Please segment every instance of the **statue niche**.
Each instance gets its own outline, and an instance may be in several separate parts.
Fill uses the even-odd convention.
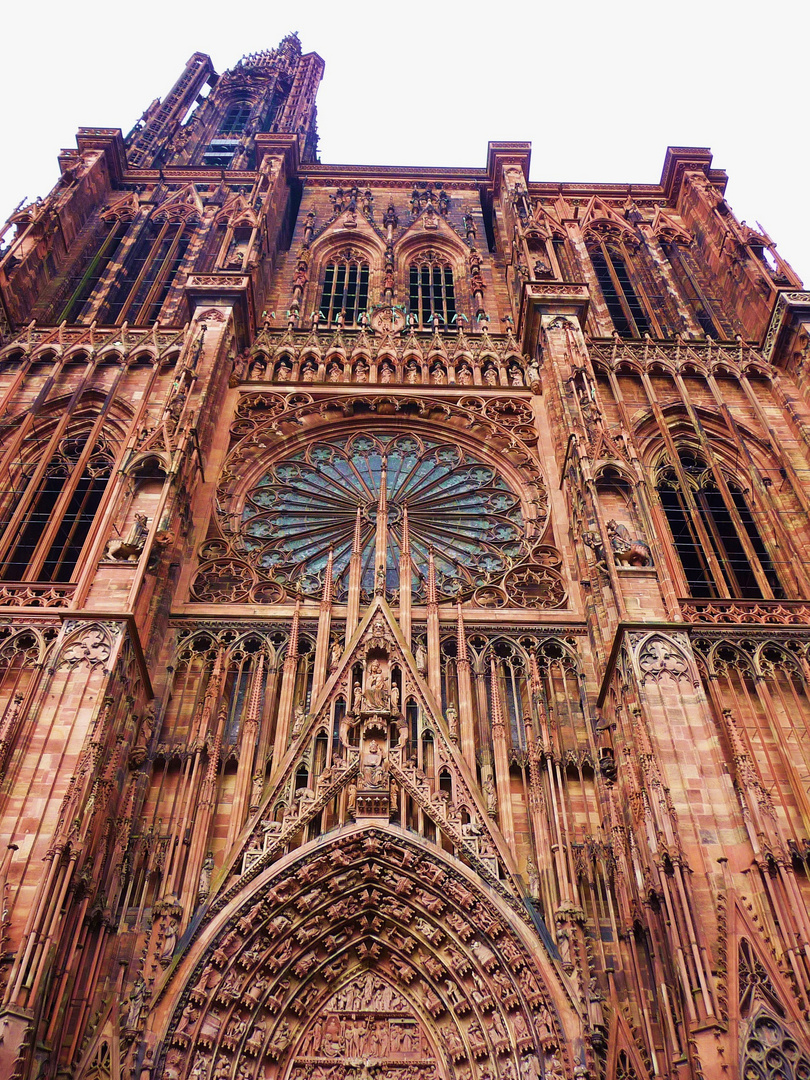
[[[355,665],[349,697],[352,707],[341,722],[340,733],[343,754],[349,762],[357,760],[357,774],[349,789],[348,808],[355,820],[366,818],[388,818],[396,806],[396,790],[390,779],[388,762],[395,759],[398,766],[404,764],[407,747],[407,725],[400,710],[402,673],[399,668],[391,664],[389,633],[384,617],[373,622],[361,663]]]

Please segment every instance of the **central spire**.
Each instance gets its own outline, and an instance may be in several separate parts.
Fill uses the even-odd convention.
[[[379,575],[380,570],[385,574],[387,566],[388,522],[387,483],[387,462],[384,458],[382,463],[379,498],[377,509],[376,522],[375,567],[375,576]]]

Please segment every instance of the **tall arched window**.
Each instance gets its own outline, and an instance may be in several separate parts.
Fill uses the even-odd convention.
[[[217,133],[222,135],[227,134],[243,134],[251,113],[251,102],[238,99],[230,104],[223,115],[218,126]]]
[[[654,333],[655,329],[644,305],[636,292],[629,273],[626,256],[620,241],[608,240],[597,234],[592,234],[589,249],[592,264],[614,326],[619,335],[627,338],[640,337],[647,333]]]
[[[453,271],[449,261],[438,252],[431,250],[422,253],[410,263],[409,296],[410,314],[417,316],[419,327],[427,329],[452,326],[455,322],[456,307]]]
[[[156,321],[171,286],[189,245],[191,234],[183,221],[148,222],[127,258],[122,275],[104,307],[101,318],[103,322],[115,323],[126,320],[132,325],[148,325]]]
[[[729,336],[715,319],[712,303],[698,274],[694,261],[685,247],[674,240],[661,239],[661,247],[667,257],[683,297],[688,303],[695,319],[704,335],[710,336],[716,339]]]
[[[345,325],[354,325],[360,314],[366,311],[368,304],[369,274],[369,265],[360,254],[352,249],[348,249],[332,259],[326,264],[320,306],[320,318],[330,326],[342,311]]]
[[[659,471],[657,484],[658,492],[692,597],[782,598],[784,594],[769,554],[760,534],[742,489],[730,477],[725,480],[730,500],[718,485],[714,474],[698,456],[688,451],[679,453],[679,470],[669,464]]]
[[[2,563],[0,578],[7,581],[26,580],[60,582],[70,581],[99,506],[112,469],[113,453],[101,437],[89,450],[84,436],[72,436],[64,439],[43,471],[35,461],[25,465],[15,484],[18,496],[5,515],[5,533],[1,541]]]

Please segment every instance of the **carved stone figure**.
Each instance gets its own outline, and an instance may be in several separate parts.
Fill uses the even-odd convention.
[[[611,519],[607,522],[606,529],[610,539],[615,561],[618,565],[625,564],[631,566],[649,566],[652,560],[649,545],[641,538],[632,538],[626,526]]]
[[[116,538],[109,541],[107,553],[108,557],[120,561],[136,562],[143,550],[148,533],[148,519],[146,515],[137,512],[134,516],[134,522],[126,536],[122,539]]]
[[[364,697],[364,707],[370,711],[380,710],[385,711],[388,707],[388,692],[386,675],[379,660],[372,660],[366,672],[366,681]]]
[[[490,817],[495,817],[497,813],[498,799],[494,779],[491,773],[486,773],[483,779],[483,786],[487,812]]]
[[[339,665],[343,652],[343,648],[339,640],[334,640],[330,649],[330,668],[333,669]]]
[[[146,996],[146,985],[141,975],[138,975],[129,996],[129,1007],[127,1015],[126,1025],[127,1029],[133,1030],[137,1029]]]
[[[166,963],[170,960],[174,953],[176,947],[179,924],[177,918],[172,915],[166,915],[163,920],[161,945],[159,957],[161,962]]]
[[[373,738],[367,746],[363,758],[363,777],[366,783],[373,787],[381,786],[385,781],[385,775],[383,765],[383,751],[381,745]]]
[[[250,809],[258,808],[261,802],[264,780],[264,773],[258,772],[253,775],[251,788],[250,805]]]
[[[458,712],[455,706],[451,704],[447,706],[446,715],[446,719],[448,726],[451,740],[457,743],[459,736],[459,719]]]
[[[427,672],[427,653],[421,640],[416,646],[415,657],[415,661],[417,670],[422,676]]]
[[[205,902],[210,892],[211,880],[214,867],[213,853],[209,851],[203,863],[201,870],[198,888],[197,899],[198,904]]]

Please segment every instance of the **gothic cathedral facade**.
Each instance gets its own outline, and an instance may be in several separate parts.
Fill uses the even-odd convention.
[[[726,178],[705,148],[668,148],[660,184],[530,183],[528,142],[490,142],[485,168],[333,166],[318,162],[315,100],[324,62],[291,36],[220,75],[199,52],[131,132],[82,127],[50,195],[13,212],[0,251],[0,1074],[15,1080],[803,1080],[810,1078],[810,348],[810,295],[766,235],[736,220],[724,198]]]

